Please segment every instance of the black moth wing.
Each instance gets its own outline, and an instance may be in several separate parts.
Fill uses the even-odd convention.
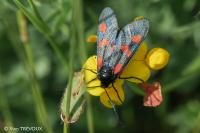
[[[138,19],[127,25],[120,31],[118,36],[116,39],[116,43],[114,53],[113,51],[111,57],[109,60],[109,65],[113,70],[115,77],[118,77],[123,70],[127,65],[130,60],[133,56],[137,50],[141,43],[145,38],[148,32],[149,28],[149,23],[148,19],[144,18],[140,18],[142,19]]]
[[[103,66],[108,66],[109,61],[111,57],[112,53],[114,50],[114,46],[116,42],[116,38],[118,30],[118,23],[115,15],[113,10],[109,7],[105,7],[107,8],[104,8],[100,15],[99,20],[98,34],[97,47],[97,67],[98,73],[102,67]]]

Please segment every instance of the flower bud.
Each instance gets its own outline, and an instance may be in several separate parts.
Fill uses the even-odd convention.
[[[90,35],[87,39],[86,41],[89,43],[95,43],[97,40],[97,36],[95,35]]]
[[[170,56],[168,52],[169,51],[164,50],[166,49],[160,48],[153,48],[147,55],[146,60],[145,60],[147,65],[152,69],[154,70],[158,70],[163,68],[168,63],[169,57]]]

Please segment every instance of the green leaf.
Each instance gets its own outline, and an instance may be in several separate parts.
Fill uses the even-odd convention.
[[[200,18],[200,12],[199,10],[195,16],[195,18],[199,20]]]
[[[39,19],[31,12],[21,3],[17,0],[14,0],[14,1],[17,6],[26,16],[27,18],[28,16],[28,18],[40,32],[47,34],[50,34],[51,33],[47,26]]]
[[[185,75],[190,74],[196,72],[200,70],[200,55],[197,55],[191,62],[188,66],[187,64],[187,67],[183,70],[182,75]]]
[[[127,88],[129,88],[136,94],[143,96],[145,95],[145,93],[137,84],[127,81],[125,82],[127,86]]]
[[[84,75],[82,71],[75,73],[72,82],[72,89],[70,97],[71,97],[70,103],[69,116],[66,116],[66,112],[67,110],[66,106],[68,97],[67,98],[68,94],[68,86],[66,89],[64,93],[64,95],[61,104],[61,119],[66,123],[72,123],[76,122],[79,118],[81,114],[83,111],[86,101],[86,99],[84,95],[86,91],[86,88],[84,80]]]
[[[199,133],[200,129],[199,127],[200,115],[200,111],[199,113],[200,107],[200,102],[197,100],[192,100],[179,107],[176,110],[166,116],[166,121],[169,125],[174,127],[175,133]]]
[[[39,14],[35,6],[31,0],[30,3],[33,10],[33,12],[29,11],[27,7],[26,7],[18,0],[14,0],[14,2],[17,6],[25,15],[33,24],[40,32],[44,34],[44,35],[47,39],[49,42],[49,43],[53,49],[55,53],[60,60],[62,62],[66,69],[68,68],[68,65],[65,60],[65,56],[62,53],[58,46],[58,43],[57,42],[52,35],[52,33],[50,29],[47,24],[48,23],[45,23]]]

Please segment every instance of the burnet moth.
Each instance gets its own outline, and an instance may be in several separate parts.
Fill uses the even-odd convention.
[[[143,40],[144,40],[148,32],[149,26],[149,22],[146,18],[142,17],[141,17],[126,25],[124,28],[120,29],[118,25],[117,19],[113,11],[110,7],[105,7],[107,8],[104,8],[100,15],[99,20],[98,30],[97,51],[97,77],[101,82],[101,87],[106,88],[111,84],[114,89],[115,89],[116,93],[117,91],[115,88],[114,83],[117,78],[125,79],[130,78],[134,78],[142,81],[142,80],[136,77],[128,77],[124,78],[120,77],[120,75],[127,65],[135,53]],[[111,106],[112,104],[114,111],[115,109],[114,105],[109,96],[109,94],[107,94],[110,100]],[[107,93],[106,89],[105,88],[106,93]],[[120,99],[119,94],[118,97]]]

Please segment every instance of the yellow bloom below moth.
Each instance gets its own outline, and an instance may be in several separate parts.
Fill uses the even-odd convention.
[[[125,80],[117,79],[114,84],[116,91],[111,85],[107,88],[103,89],[105,88],[100,87],[100,80],[98,80],[97,75],[97,57],[95,56],[91,56],[86,62],[83,67],[84,69],[85,77],[85,81],[87,85],[87,92],[94,96],[100,96],[100,101],[107,107],[111,107],[111,104],[109,103],[109,99],[105,91],[105,89],[106,89],[112,101],[117,105],[121,105],[124,100],[124,91],[122,87],[123,81]],[[122,74],[122,77],[134,76],[139,78],[145,81],[149,78],[150,74],[150,72],[149,68],[145,65],[144,60],[147,50],[147,44],[145,43],[143,43],[139,49],[134,56],[134,57],[127,66]],[[139,83],[139,81],[135,79],[129,79],[129,81],[137,83]],[[119,96],[117,96],[116,89],[118,92],[119,90],[118,94]],[[135,58],[135,62],[134,60]]]
[[[84,70],[85,80],[86,83],[88,88],[87,91],[92,95],[95,96],[100,96],[102,92],[103,93],[104,92],[104,88],[98,87],[94,87],[95,86],[100,86],[100,82],[97,78],[97,74],[95,74],[97,71],[97,60],[96,56],[92,56],[89,58],[88,59],[84,65],[83,68],[87,69],[89,70]],[[90,88],[88,87],[93,87],[95,88]]]
[[[100,100],[102,104],[109,108],[112,108],[111,104],[108,97],[109,94],[109,96],[112,101],[114,105],[121,105],[124,101],[125,97],[124,95],[124,91],[122,87],[123,80],[121,80],[117,79],[114,84],[114,85],[116,89],[116,91],[113,87],[107,88],[106,89],[106,90],[108,94],[107,96],[106,92],[103,92],[100,96]]]

